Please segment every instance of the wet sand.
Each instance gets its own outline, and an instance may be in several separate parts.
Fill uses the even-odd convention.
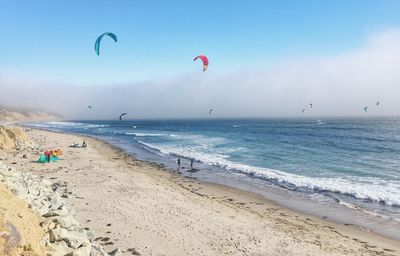
[[[43,149],[60,148],[64,153],[60,162],[41,164],[36,163],[38,155],[34,153],[29,154],[26,160],[20,155],[7,154],[4,163],[13,164],[21,171],[29,171],[52,181],[63,189],[63,195],[69,208],[75,209],[77,220],[96,232],[99,241],[110,248],[120,247],[125,255],[132,255],[137,252],[141,255],[400,255],[400,242],[371,233],[354,226],[347,226],[333,223],[289,210],[258,195],[225,186],[202,182],[187,177],[183,177],[165,169],[160,165],[136,160],[105,142],[81,136],[34,130],[27,135]],[[82,143],[83,139],[90,145],[85,149],[68,147],[72,142]]]

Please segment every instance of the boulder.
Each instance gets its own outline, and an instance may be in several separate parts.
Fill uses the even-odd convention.
[[[55,210],[51,210],[47,212],[47,213],[42,216],[46,217],[61,216],[67,216],[69,213],[68,209],[64,206],[61,206],[59,209]]]
[[[45,231],[49,231],[55,229],[56,225],[56,223],[51,219],[47,219],[43,221],[40,224],[40,225]]]
[[[96,237],[96,235],[94,231],[92,230],[85,230],[87,238],[91,241],[93,241]]]
[[[59,209],[64,205],[61,198],[57,193],[53,193],[53,195],[51,195],[49,199],[50,203],[50,209],[55,210]]]
[[[52,250],[51,255],[54,256],[63,256],[67,255],[72,252],[72,249],[68,247],[66,243],[64,241],[60,241],[58,242],[49,244],[49,246]]]
[[[102,246],[98,244],[93,244],[92,242],[91,247],[91,249],[90,256],[108,256],[108,254],[103,250]]]
[[[61,240],[65,241],[68,246],[74,249],[76,249],[81,246],[89,245],[90,243],[85,234],[83,233],[78,232],[74,231],[69,231],[65,229],[61,228],[56,228],[56,229],[50,231],[50,242],[55,241],[61,241]]]
[[[79,248],[69,255],[72,256],[90,256],[91,250],[91,246],[89,245],[85,246],[83,246]]]
[[[68,215],[64,216],[59,216],[54,218],[55,222],[57,223],[59,227],[66,229],[70,231],[77,231],[80,226],[80,225],[71,215]]]

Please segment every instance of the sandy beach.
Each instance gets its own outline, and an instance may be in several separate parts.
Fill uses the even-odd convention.
[[[138,161],[108,144],[99,140],[75,135],[56,133],[38,130],[32,130],[27,133],[30,139],[42,149],[53,149],[60,148],[64,153],[61,161],[43,164],[35,163],[38,157],[36,153],[29,154],[27,159],[8,153],[2,157],[4,162],[24,172],[30,172],[50,180],[60,187],[69,208],[74,209],[76,213],[76,219],[85,226],[95,231],[99,240],[108,250],[117,247],[121,249],[124,255],[285,255],[400,255],[400,242],[364,231],[357,227],[340,225],[292,211],[255,194],[224,186],[202,182],[174,173],[157,164]],[[73,142],[81,143],[84,139],[88,144],[87,149],[67,147]]]

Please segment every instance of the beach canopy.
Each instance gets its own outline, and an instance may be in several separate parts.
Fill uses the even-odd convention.
[[[196,57],[195,57],[193,61],[196,61],[197,59],[201,59],[203,64],[203,72],[207,70],[209,63],[209,62],[208,58],[204,55],[200,55]]]
[[[126,115],[127,115],[127,113],[123,113],[119,116],[119,120],[122,120],[122,117]]]
[[[47,163],[48,161],[48,157],[43,154],[42,154],[37,161],[39,163]],[[52,157],[51,155],[50,161],[53,162],[58,161],[59,159],[59,157],[54,155]]]
[[[97,38],[95,42],[95,51],[98,56],[100,53],[100,45],[101,41],[104,36],[107,36],[111,38],[116,42],[117,42],[117,37],[114,33],[110,32],[106,32],[104,33]]]

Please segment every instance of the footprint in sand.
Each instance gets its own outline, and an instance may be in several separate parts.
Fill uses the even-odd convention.
[[[133,248],[129,248],[128,250],[127,248],[127,251],[132,253],[132,255],[140,255],[140,253],[135,250],[137,249]]]
[[[385,249],[382,250],[390,252],[395,252],[395,250],[383,248]]]

